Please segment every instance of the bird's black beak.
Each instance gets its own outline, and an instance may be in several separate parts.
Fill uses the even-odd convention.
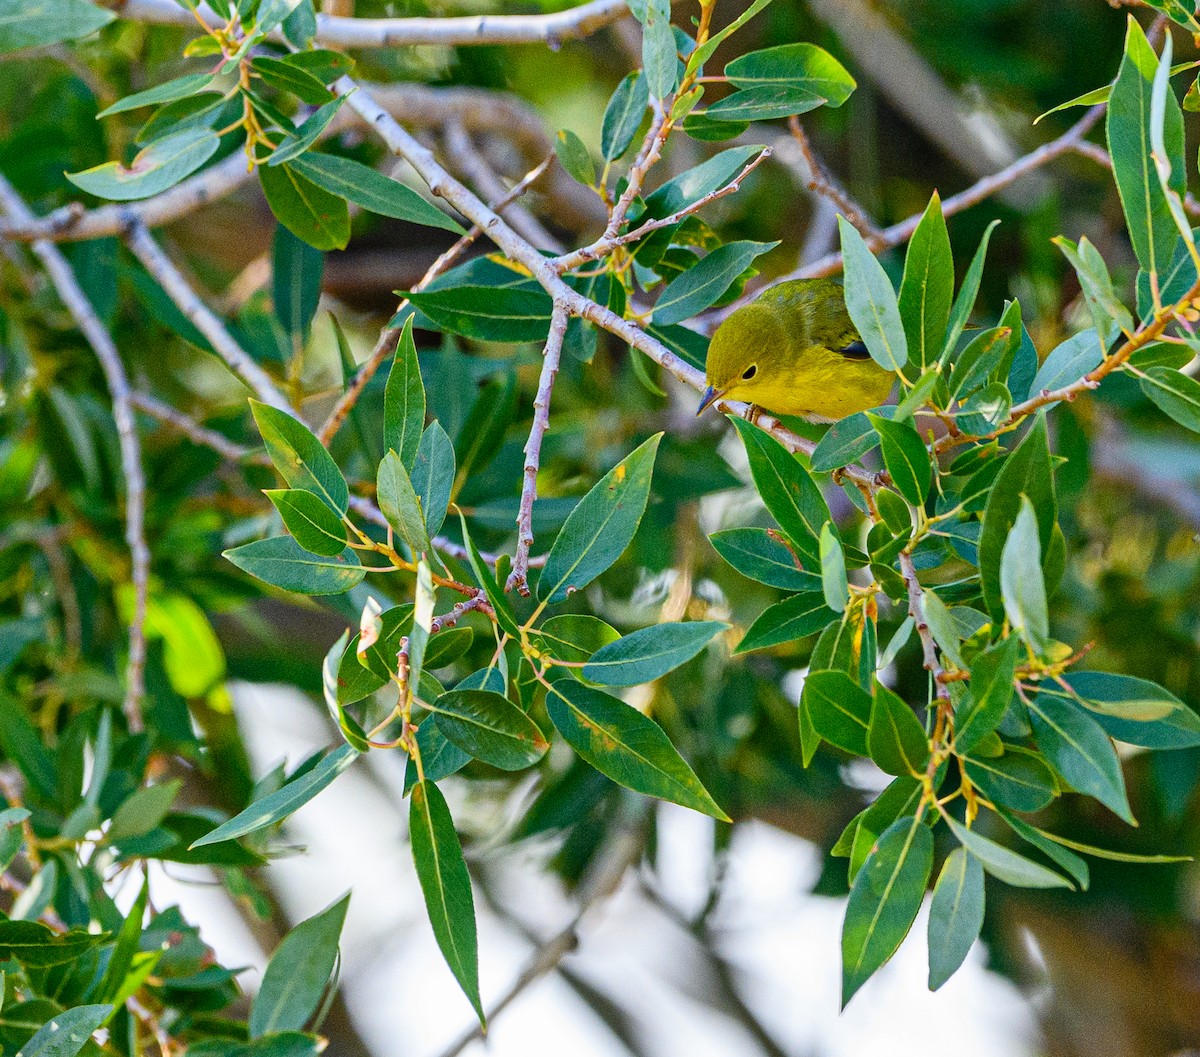
[[[710,385],[703,392],[700,404],[696,412],[697,416],[701,414],[712,404],[721,398],[725,395],[725,390],[719,390]]]

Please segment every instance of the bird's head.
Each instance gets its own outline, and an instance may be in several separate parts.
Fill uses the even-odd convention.
[[[706,364],[706,387],[697,415],[721,398],[770,405],[760,397],[773,384],[778,384],[779,373],[787,356],[788,342],[779,314],[773,307],[758,303],[752,303],[737,310],[717,329],[710,343]]]

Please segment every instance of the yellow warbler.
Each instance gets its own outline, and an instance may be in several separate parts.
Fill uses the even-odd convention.
[[[827,278],[784,282],[765,291],[756,301],[733,312],[715,332],[706,358],[706,387],[697,415],[721,397],[746,402],[776,414],[795,415],[814,421],[833,421],[885,403],[897,378],[872,360],[846,310],[841,285]]]

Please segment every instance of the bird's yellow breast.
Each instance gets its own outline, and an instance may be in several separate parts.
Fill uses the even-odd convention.
[[[729,395],[747,399],[768,411],[812,419],[833,421],[886,403],[895,381],[895,375],[881,368],[873,360],[853,360],[822,346],[811,346],[793,355],[773,362],[753,388],[753,394],[743,397],[732,391]]]

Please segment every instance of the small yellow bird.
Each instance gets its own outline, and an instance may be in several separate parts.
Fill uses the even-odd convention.
[[[721,398],[743,401],[777,414],[800,416],[811,421],[828,422],[886,403],[896,378],[895,374],[879,366],[871,358],[846,310],[841,286],[829,278],[788,281],[768,289],[756,301],[733,312],[715,332],[707,354],[706,387],[697,414]]]

